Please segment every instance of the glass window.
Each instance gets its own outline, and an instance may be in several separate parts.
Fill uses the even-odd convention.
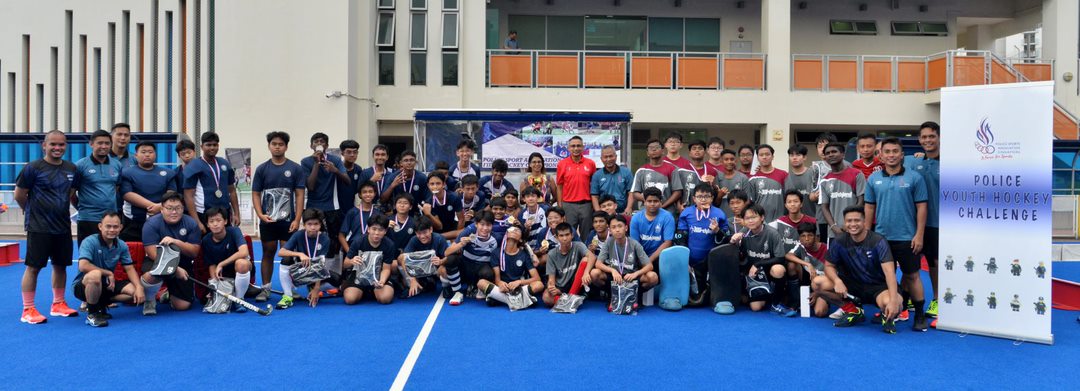
[[[417,50],[422,50],[426,49],[426,14],[422,12],[412,14],[410,49]]]
[[[899,35],[908,34],[915,34],[919,33],[919,27],[917,22],[893,22],[892,25],[893,34]]]
[[[860,33],[867,34],[876,34],[877,32],[876,22],[868,21],[863,21],[859,22],[855,22],[855,26],[856,30]]]
[[[946,23],[940,22],[921,22],[920,25],[922,33],[933,34],[945,35],[948,31]]]
[[[442,84],[445,86],[458,86],[458,52],[443,52],[442,57]]]
[[[383,9],[393,9],[395,6],[395,0],[378,0],[378,8]]]
[[[648,26],[648,50],[655,52],[679,52],[683,51],[683,18],[650,18]]]
[[[830,34],[853,34],[855,30],[854,27],[854,23],[847,21],[839,21],[835,20],[830,22]]]
[[[445,13],[443,16],[442,41],[442,48],[458,48],[458,13]]]
[[[584,34],[583,29],[584,17],[578,16],[549,16],[547,19],[547,25],[546,29],[547,33],[546,48],[549,50],[582,50],[584,46]]]
[[[622,16],[585,16],[585,50],[642,51],[646,49],[646,41],[647,21],[646,17]]]
[[[426,52],[412,52],[410,55],[411,85],[426,85],[426,61],[427,63]]]
[[[1076,154],[1077,150],[1055,150],[1053,153],[1053,168],[1056,169],[1063,168],[1067,169],[1069,168],[1073,168],[1073,164]]]
[[[1071,170],[1053,170],[1052,177],[1052,189],[1072,189],[1073,185],[1072,181],[1075,173]]]
[[[518,47],[522,49],[544,49],[547,47],[545,39],[546,21],[544,16],[524,15],[510,15],[508,19],[508,31],[499,37],[499,47],[504,47],[509,31],[516,31]]]
[[[446,10],[457,10],[458,8],[458,1],[456,0],[443,0],[443,9]]]
[[[685,45],[685,51],[690,52],[720,52],[720,19],[712,19],[688,18],[685,22],[685,34],[686,38]]]
[[[394,52],[390,50],[388,51],[379,51],[379,73],[378,75],[379,79],[379,85],[394,85]]]
[[[411,0],[410,4],[410,8],[414,10],[423,10],[427,8],[427,0]]]
[[[486,9],[486,49],[496,49],[500,48],[499,23],[499,10],[495,9]]]
[[[377,46],[394,46],[394,12],[380,12],[377,23]]]

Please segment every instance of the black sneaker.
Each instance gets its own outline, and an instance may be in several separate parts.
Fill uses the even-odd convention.
[[[923,313],[916,313],[915,319],[912,328],[915,331],[926,332],[928,329],[928,323],[927,316]]]
[[[839,319],[833,323],[834,327],[850,327],[862,322],[865,321],[865,317],[863,309],[859,309],[858,312],[847,312]]]
[[[106,320],[112,319],[113,318],[111,314],[106,310],[98,313],[98,316]]]
[[[886,320],[888,321],[883,321],[882,326],[883,333],[884,332],[890,334],[896,334],[897,332],[895,324],[895,320]]]
[[[443,298],[448,300],[451,299],[454,293],[453,289],[448,285],[444,287],[443,286],[441,294]]]
[[[108,322],[105,318],[101,316],[101,313],[90,313],[87,315],[86,322],[87,324],[93,327],[104,327],[108,326]]]

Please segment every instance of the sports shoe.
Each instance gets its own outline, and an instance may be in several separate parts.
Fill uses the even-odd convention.
[[[771,308],[772,312],[784,317],[793,317],[799,314],[798,312],[781,304],[777,303],[772,305]]]
[[[157,303],[152,300],[148,300],[143,303],[142,315],[147,316],[152,316],[157,314],[156,307]]]
[[[889,334],[896,334],[897,330],[896,331],[895,321],[891,320],[887,320],[889,321],[883,321],[882,326],[882,331]]]
[[[936,318],[938,314],[938,301],[935,299],[930,302],[928,308],[925,313],[928,317],[931,317]]]
[[[269,290],[260,288],[260,292],[256,295],[255,300],[257,302],[265,302],[269,300],[269,294],[270,294]]]
[[[24,323],[35,324],[47,323],[47,318],[40,314],[36,309],[36,307],[30,307],[28,308],[24,308],[20,321]]]
[[[89,313],[86,318],[86,324],[87,324],[93,327],[104,327],[108,326],[108,321],[99,313]]]
[[[283,295],[281,299],[277,304],[277,308],[280,309],[286,309],[292,306],[293,306],[293,296]]]
[[[454,292],[452,297],[448,303],[452,306],[457,306],[461,304],[463,302],[464,296],[461,292]]]
[[[862,322],[865,321],[865,317],[864,312],[861,308],[856,312],[845,312],[840,319],[833,323],[834,327],[850,327]]]
[[[837,310],[829,315],[828,318],[832,319],[837,320],[843,317],[845,313],[843,309],[837,309]]]
[[[908,321],[910,317],[910,313],[908,309],[905,309],[893,319],[897,322]],[[873,318],[876,324],[883,317],[881,313],[878,312],[874,314]]]
[[[106,310],[103,311],[98,313],[98,316],[106,320],[109,320],[113,318],[113,316]]]
[[[448,285],[442,287],[441,292],[441,296],[445,299],[449,299],[454,296],[455,291]]]
[[[933,328],[937,329],[937,324],[938,320],[935,318],[932,322],[931,320],[930,327]],[[1080,317],[1078,317],[1078,321],[1080,321]]]
[[[67,306],[66,302],[58,302],[52,304],[50,310],[50,316],[67,317],[73,317],[78,315],[78,311],[73,310]]]
[[[914,320],[912,328],[915,331],[926,332],[928,329],[928,323],[927,318],[925,314],[919,314],[917,313]]]

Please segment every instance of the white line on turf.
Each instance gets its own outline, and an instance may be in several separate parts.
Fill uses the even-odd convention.
[[[424,346],[445,301],[441,294],[438,299],[434,305],[412,347],[401,367],[390,389],[392,391],[402,391]]]

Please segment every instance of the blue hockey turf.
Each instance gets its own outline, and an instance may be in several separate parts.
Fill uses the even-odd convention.
[[[587,302],[576,315],[553,314],[538,308],[511,313],[504,307],[490,308],[472,298],[459,307],[443,307],[405,385],[406,389],[686,389],[749,388],[753,389],[832,388],[857,384],[878,388],[908,384],[933,389],[1075,389],[1075,368],[1080,359],[1080,327],[1075,312],[1053,311],[1054,346],[934,331],[919,333],[910,330],[910,322],[898,323],[899,334],[887,335],[868,323],[849,329],[834,329],[828,319],[785,319],[769,313],[752,313],[741,307],[735,316],[717,316],[707,309],[688,309],[673,314],[650,306],[635,316],[612,316],[597,302]],[[326,299],[315,309],[300,304],[264,317],[254,314],[208,315],[194,310],[179,314],[160,304],[157,317],[142,317],[136,307],[115,308],[109,328],[95,329],[84,325],[84,318],[51,318],[44,326],[18,323],[20,303],[16,293],[23,265],[0,267],[0,286],[8,287],[8,299],[0,301],[0,349],[8,353],[0,379],[3,389],[389,389],[437,299],[433,293],[383,306],[368,301],[356,306],[345,306],[340,299]],[[49,270],[39,275],[38,308],[47,311]],[[1055,276],[1080,276],[1080,263],[1054,263]],[[78,305],[69,290],[69,304]]]

